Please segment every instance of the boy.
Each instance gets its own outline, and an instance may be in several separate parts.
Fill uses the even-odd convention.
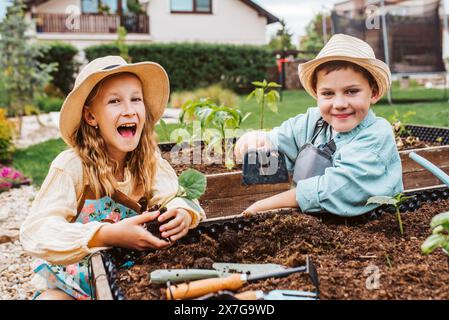
[[[337,34],[332,37],[315,59],[299,65],[299,78],[305,90],[317,100],[318,107],[308,109],[307,113],[291,118],[269,132],[251,132],[244,135],[237,142],[235,152],[237,158],[241,158],[248,149],[256,148],[277,149],[285,154],[288,169],[294,173],[295,188],[277,195],[256,202],[244,211],[249,214],[282,207],[299,207],[304,212],[314,212],[325,211],[342,216],[356,216],[374,209],[376,205],[366,206],[367,198],[377,195],[392,196],[403,191],[401,162],[396,146],[391,126],[385,119],[376,117],[370,106],[375,104],[387,91],[391,83],[391,74],[387,65],[376,58],[371,47],[363,41],[347,35]]]

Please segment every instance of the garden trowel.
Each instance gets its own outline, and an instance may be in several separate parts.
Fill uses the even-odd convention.
[[[234,295],[234,297],[240,300],[318,300],[318,293],[314,292],[295,290],[273,290],[268,292],[264,292],[260,290],[255,291],[247,291],[240,293]]]
[[[245,274],[253,276],[269,272],[273,272],[285,270],[284,266],[276,264],[251,264],[229,263],[214,263],[212,266],[213,269],[162,269],[154,270],[150,275],[152,284],[164,284],[168,281],[173,283],[197,280],[211,278],[226,277],[236,273],[241,274]]]

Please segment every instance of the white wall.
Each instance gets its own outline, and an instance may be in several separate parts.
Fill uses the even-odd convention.
[[[72,5],[73,5],[78,7],[81,12],[81,0],[53,0],[44,3],[40,5],[36,8],[35,12],[42,13],[66,13],[67,6],[68,7]]]
[[[170,11],[170,0],[151,0],[147,10],[150,17],[150,34],[155,42],[180,42],[184,41],[195,42],[227,43],[238,44],[266,44],[266,27],[267,19],[258,15],[258,12],[238,0],[212,0],[212,14],[172,14]]]

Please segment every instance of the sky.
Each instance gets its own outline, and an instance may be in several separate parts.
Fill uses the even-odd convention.
[[[313,18],[316,14],[322,11],[330,12],[334,3],[342,2],[342,0],[252,0],[279,18],[285,20],[287,27],[293,34],[292,41],[294,45],[299,45],[299,37],[305,35],[305,29],[307,25]],[[280,27],[280,23],[275,23],[268,26],[268,37],[276,32]]]

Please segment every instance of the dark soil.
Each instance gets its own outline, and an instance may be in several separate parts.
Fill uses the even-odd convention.
[[[320,299],[449,299],[449,277],[448,258],[440,249],[427,256],[422,256],[420,246],[430,233],[429,222],[434,215],[449,210],[449,200],[439,200],[431,203],[424,203],[418,211],[402,213],[405,234],[401,238],[395,214],[383,214],[378,219],[365,222],[358,220],[331,219],[296,212],[271,214],[239,231],[228,230],[220,234],[215,238],[202,233],[200,242],[192,244],[178,244],[168,249],[143,254],[130,269],[119,269],[119,287],[128,299],[165,299],[165,287],[150,285],[150,271],[161,268],[210,268],[213,262],[262,263],[277,263],[289,267],[303,265],[308,254],[316,266],[320,281]],[[267,291],[278,289],[315,290],[308,276],[302,272],[283,278],[273,278],[246,285],[237,292],[260,289]],[[379,273],[378,288],[367,286],[375,276],[373,272],[378,268]]]
[[[201,159],[200,164],[194,163],[193,162],[194,157],[193,156],[194,151],[191,149],[187,158],[188,160],[186,164],[183,160],[183,163],[175,164],[172,162],[170,151],[162,152],[162,157],[169,162],[178,175],[184,171],[191,168],[195,169],[202,173],[207,174],[212,174],[234,172],[242,170],[242,164],[235,164],[233,168],[227,168],[224,164],[224,155],[220,158],[217,157],[216,159],[218,163],[213,163],[213,159],[202,161],[205,159]],[[179,157],[184,156],[180,151]]]

